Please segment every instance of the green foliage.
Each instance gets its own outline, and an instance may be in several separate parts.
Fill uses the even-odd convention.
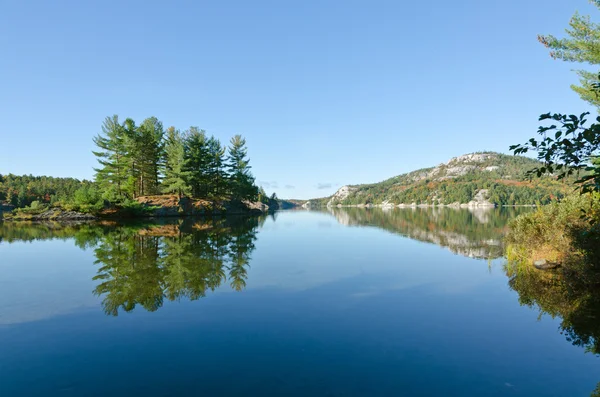
[[[570,28],[566,30],[567,38],[557,38],[551,35],[539,35],[538,40],[546,47],[550,49],[550,54],[553,59],[559,59],[570,62],[587,63],[592,65],[596,65],[600,64],[600,25],[592,22],[589,16],[585,16],[575,13],[569,22]],[[600,82],[597,73],[584,70],[577,70],[580,80],[581,86],[572,85],[572,89],[579,94],[581,98],[594,105],[600,108],[600,98],[596,93],[595,86]],[[600,8],[600,2],[593,1],[596,6]]]
[[[30,206],[17,209],[15,212],[16,213],[21,215],[25,214],[26,215],[34,215],[39,214],[45,211],[49,208],[49,205],[41,203],[38,201],[33,201]]]
[[[103,194],[103,198],[112,201],[116,201],[128,197],[132,197],[132,193],[126,187],[126,183],[128,179],[128,172],[130,171],[129,160],[128,143],[129,138],[124,127],[119,123],[118,116],[114,115],[113,117],[107,117],[102,126],[102,134],[96,136],[93,140],[99,150],[92,153],[97,157],[100,167],[95,169],[96,173],[95,180]]]
[[[135,166],[136,173],[134,176],[136,180],[134,192],[134,197],[155,194],[160,192],[160,173],[164,160],[164,132],[162,123],[156,117],[151,117],[144,120],[140,126],[135,130],[134,141],[133,159]]]
[[[105,118],[101,133],[92,139],[98,148],[94,153],[100,165],[96,169],[95,182],[81,181],[71,178],[63,178],[5,175],[0,175],[0,201],[21,208],[28,207],[35,201],[69,210],[94,213],[100,211],[107,201],[119,205],[129,215],[152,212],[133,202],[137,196],[171,193],[216,201],[255,199],[258,191],[251,173],[244,139],[238,135],[233,138],[229,150],[214,137],[207,137],[204,131],[193,127],[183,135],[172,126],[164,133],[162,123],[154,117],[148,118],[139,126],[131,119],[127,119],[121,124],[117,116]]]
[[[30,175],[17,176],[12,174],[4,175],[0,175],[0,202],[5,201],[9,204],[22,208],[29,206],[36,200],[41,204],[54,204],[67,203],[72,201],[76,192],[80,189],[85,188],[91,188],[94,183],[87,181],[82,181],[72,178],[58,178],[43,176],[39,176],[35,177]]]
[[[221,145],[220,141],[216,138],[211,136],[207,142],[208,159],[207,163],[208,193],[208,198],[214,201],[221,200],[230,193],[229,180],[229,176],[225,168],[225,156],[226,148]]]
[[[378,183],[351,186],[352,192],[347,198],[341,201],[334,200],[333,204],[353,205],[368,204],[380,204],[386,200],[395,204],[409,204],[448,205],[458,203],[469,203],[481,189],[487,190],[487,200],[497,205],[525,205],[546,204],[557,198],[563,197],[569,190],[567,184],[552,177],[531,180],[528,171],[541,165],[538,161],[529,158],[489,152],[475,153],[481,157],[476,161],[456,161],[433,168],[422,169],[400,175]],[[316,204],[325,205],[330,198],[310,200]]]
[[[232,138],[229,150],[221,145],[220,141],[213,136],[207,137],[206,132],[194,126],[183,134],[171,126],[165,134],[162,123],[154,117],[150,117],[137,126],[132,119],[127,119],[121,124],[116,116],[106,118],[102,128],[102,133],[93,139],[99,150],[94,152],[100,165],[96,170],[96,181],[103,199],[116,203],[120,203],[140,196],[164,193],[174,193],[180,196],[189,195],[214,201],[254,199],[257,195],[257,189],[254,185],[254,179],[251,175],[245,140],[239,135]]]
[[[119,204],[119,214],[124,217],[147,217],[152,216],[159,207],[153,206],[148,206],[134,200],[128,199]]]
[[[74,210],[86,213],[93,213],[98,211],[102,209],[104,204],[102,197],[98,188],[95,185],[91,184],[89,185],[85,185],[81,187],[74,193],[73,202],[74,206],[73,211]]]
[[[233,200],[253,200],[257,198],[257,189],[254,183],[254,178],[251,173],[251,167],[247,155],[246,140],[239,135],[235,135],[231,140],[228,150],[228,160],[226,165],[229,176],[231,196]]]
[[[181,196],[191,193],[191,188],[187,183],[190,173],[185,171],[186,167],[185,148],[183,138],[178,130],[171,126],[167,131],[167,138],[165,148],[165,172],[162,191],[164,193],[175,193]]]
[[[509,225],[509,232],[506,238],[507,243],[513,247],[511,259],[518,261],[526,261],[530,262],[537,259],[545,259],[568,264],[579,263],[587,257],[599,256],[600,245],[594,246],[599,237],[597,225],[600,220],[600,197],[596,194],[590,194],[580,195],[576,194],[569,196],[560,202],[555,202],[549,205],[538,208],[535,212],[517,217]]]
[[[209,159],[206,132],[196,127],[192,127],[184,134],[184,151],[185,165],[184,169],[188,176],[188,183],[194,197],[207,197],[209,189],[209,180],[208,175]]]
[[[574,183],[578,184],[583,193],[595,191],[600,193],[600,164],[597,162],[600,148],[600,116],[595,120],[599,123],[592,124],[588,127],[584,126],[587,121],[586,116],[590,113],[584,113],[580,116],[572,115],[552,114],[548,113],[540,116],[540,121],[551,120],[557,123],[549,126],[539,126],[538,133],[543,139],[531,138],[527,143],[520,145],[514,145],[509,148],[516,154],[523,154],[531,150],[538,153],[538,158],[544,164],[530,171],[539,177],[545,174],[557,173],[559,180],[576,173],[581,177]],[[583,175],[579,174],[583,171]]]
[[[258,201],[264,204],[268,204],[269,200],[269,198],[267,194],[262,186],[261,185],[258,189]]]

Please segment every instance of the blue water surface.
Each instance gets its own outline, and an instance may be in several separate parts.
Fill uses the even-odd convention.
[[[503,267],[505,260],[494,253],[501,241],[502,225],[494,224],[494,212],[485,219],[467,218],[478,228],[461,233],[461,228],[433,223],[423,228],[403,215],[382,215],[409,219],[397,222],[395,229],[375,220],[365,222],[333,212],[279,212],[253,225],[252,243],[230,258],[241,258],[246,285],[232,287],[230,271],[213,291],[209,287],[201,298],[184,293],[172,299],[164,298],[151,310],[139,303],[119,306],[116,314],[107,312],[105,298],[114,292],[94,293],[95,288],[106,279],[95,278],[103,267],[97,250],[111,234],[106,228],[86,246],[76,245],[77,237],[48,235],[38,239],[6,238],[0,241],[0,396],[429,396],[589,396],[600,379],[600,360],[569,343],[559,331],[559,320],[540,315],[536,309],[520,305],[518,294],[509,288]],[[161,248],[165,240],[176,242],[181,237],[136,233],[128,237],[139,240],[131,254],[140,257],[155,243],[159,257],[168,248]],[[167,297],[175,287],[168,274],[157,283]],[[155,288],[151,278],[144,276],[149,286],[122,286],[136,281],[129,277],[118,285],[137,290]],[[191,231],[195,245],[211,237],[203,231]],[[104,272],[117,280],[124,274],[120,267]],[[241,232],[237,239],[248,239]]]

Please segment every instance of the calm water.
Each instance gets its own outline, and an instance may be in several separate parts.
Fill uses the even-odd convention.
[[[502,234],[514,211],[336,209],[330,212],[283,212],[263,219],[118,225],[0,225],[0,396],[394,396],[589,396],[600,379],[600,359],[580,346],[573,346],[560,331],[561,318],[541,315],[537,307],[521,306],[519,293],[511,288],[504,267]]]

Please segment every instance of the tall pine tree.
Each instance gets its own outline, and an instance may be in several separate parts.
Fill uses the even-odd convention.
[[[247,200],[256,199],[258,192],[254,182],[254,178],[251,173],[251,168],[247,154],[246,140],[240,135],[236,135],[231,140],[228,150],[227,171],[229,175],[229,188],[232,200]]]
[[[127,178],[127,163],[129,162],[126,144],[126,138],[125,130],[118,120],[118,116],[114,115],[106,118],[102,126],[102,134],[97,135],[93,140],[99,150],[93,152],[100,164],[100,168],[95,168],[96,174],[96,180],[104,198],[113,201],[118,201],[127,197],[127,192],[124,190]]]
[[[190,173],[186,171],[186,163],[183,138],[178,130],[173,127],[167,128],[165,151],[165,163],[164,178],[162,184],[162,193],[175,193],[181,196],[185,194],[190,194],[192,188],[186,183]]]
[[[222,146],[219,140],[212,136],[207,140],[208,158],[208,172],[209,192],[208,197],[214,201],[223,199],[228,193],[228,176],[225,167],[225,153],[226,149]]]
[[[209,156],[206,133],[197,127],[191,127],[185,134],[184,139],[185,163],[184,170],[188,176],[188,182],[191,188],[193,197],[207,197],[209,192],[209,181],[208,176],[209,160]]]
[[[137,193],[141,196],[159,193],[160,189],[160,170],[162,165],[164,146],[164,132],[162,123],[156,117],[151,117],[144,120],[142,124],[137,129],[137,133],[134,139],[135,154],[136,162],[139,172],[137,184]]]

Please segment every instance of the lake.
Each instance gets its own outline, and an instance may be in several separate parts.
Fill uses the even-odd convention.
[[[452,209],[337,209],[281,212],[265,218],[213,220],[185,219],[152,223],[46,224],[0,224],[0,396],[376,396],[590,396],[600,378],[600,359],[563,331],[561,317],[545,315],[526,293],[522,280],[507,276],[502,238],[509,220],[527,209],[458,210]]]

